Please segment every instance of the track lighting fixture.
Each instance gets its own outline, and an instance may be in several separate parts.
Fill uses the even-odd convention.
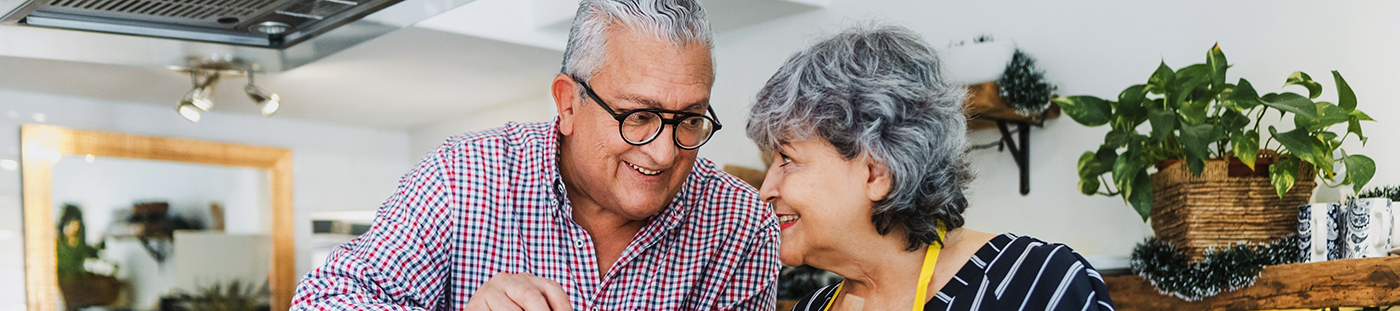
[[[270,116],[280,108],[280,96],[274,93],[270,93],[254,84],[254,72],[248,66],[237,60],[229,61],[207,61],[191,60],[191,66],[183,68],[172,68],[176,70],[187,73],[191,76],[192,89],[186,93],[177,106],[177,112],[189,121],[196,123],[200,121],[202,112],[211,110],[215,105],[212,99],[216,85],[222,77],[242,75],[248,77],[248,83],[243,90],[258,107],[263,116]]]
[[[188,120],[197,123],[201,117],[201,111],[207,111],[213,108],[214,104],[212,100],[213,92],[215,86],[220,77],[220,73],[216,71],[210,72],[192,70],[189,72],[193,88],[187,92],[177,107],[177,111]]]
[[[280,98],[277,94],[267,92],[254,84],[254,74],[250,71],[246,73],[248,78],[248,83],[245,87],[245,91],[247,94],[260,108],[261,113],[265,116],[269,116],[276,112],[280,105]]]

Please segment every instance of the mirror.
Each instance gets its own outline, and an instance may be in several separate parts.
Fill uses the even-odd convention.
[[[215,307],[201,304],[217,299],[221,306],[287,308],[295,288],[292,230],[290,151],[279,148],[85,131],[40,125],[26,125],[22,127],[27,296],[29,310],[57,310],[61,305],[70,310],[87,307],[154,311],[158,306]]]

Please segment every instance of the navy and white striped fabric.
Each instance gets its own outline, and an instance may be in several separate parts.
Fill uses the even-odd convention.
[[[1086,261],[1066,245],[1047,243],[1031,237],[1004,233],[994,238],[980,249],[938,293],[924,306],[926,310],[1115,310],[1100,274]],[[802,298],[793,310],[798,311],[806,310],[821,311],[832,297],[837,285],[831,285]]]

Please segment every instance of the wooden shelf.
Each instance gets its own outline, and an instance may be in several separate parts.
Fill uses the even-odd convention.
[[[1263,270],[1255,285],[1194,302],[1190,302],[1160,293],[1145,280],[1135,275],[1104,276],[1104,280],[1118,310],[1254,310],[1277,309],[1316,309],[1330,307],[1347,307],[1400,305],[1400,257],[1338,260],[1322,262],[1269,266]]]
[[[968,125],[969,130],[975,130],[993,128],[997,127],[995,120],[1004,120],[1016,122],[1037,122],[1060,117],[1061,111],[1057,104],[1051,103],[1044,118],[1037,116],[1024,116],[1007,106],[999,94],[999,85],[995,82],[985,82],[967,86],[969,96],[965,105],[966,111],[969,116]]]

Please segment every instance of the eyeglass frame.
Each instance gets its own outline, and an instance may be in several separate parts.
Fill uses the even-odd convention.
[[[679,148],[686,150],[695,150],[706,144],[722,126],[712,106],[707,106],[707,112],[715,117],[690,112],[654,109],[634,109],[618,113],[607,105],[586,82],[575,77],[570,77],[582,87],[587,95],[615,119],[619,124],[619,134],[624,141],[635,146],[645,145],[655,140],[664,129],[665,125],[671,125],[673,129],[672,133],[673,143]],[[662,123],[649,138],[641,142],[631,142],[623,132],[623,123],[628,116],[640,112],[650,112],[656,114]],[[681,144],[676,136],[678,123],[692,117],[699,117],[707,119],[714,124],[714,128],[708,136],[705,141],[693,147],[686,147]],[[663,112],[675,115],[671,118],[662,117]]]

